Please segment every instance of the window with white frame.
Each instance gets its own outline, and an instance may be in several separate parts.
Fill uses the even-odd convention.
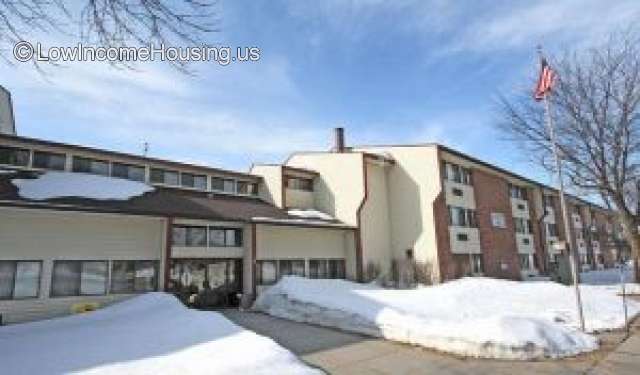
[[[475,210],[454,206],[448,206],[449,216],[449,223],[451,226],[466,227],[477,227],[476,214]]]
[[[39,295],[40,286],[39,288],[42,265],[42,261],[0,261],[0,300],[7,299],[16,299],[37,298]]]
[[[468,185],[472,185],[471,174],[470,169],[461,166],[453,163],[448,162],[444,162],[444,175],[445,179],[450,181]]]
[[[506,228],[506,221],[505,214],[503,213],[492,212],[491,214],[491,218],[492,226],[496,228]]]
[[[509,193],[511,198],[513,198],[525,200],[527,199],[527,195],[526,188],[511,184],[509,184]]]
[[[532,224],[531,220],[522,218],[514,218],[514,223],[515,231],[516,233],[525,234],[531,234],[532,232]]]

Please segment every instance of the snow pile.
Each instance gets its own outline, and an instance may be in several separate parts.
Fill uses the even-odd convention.
[[[35,200],[44,200],[53,198],[68,197],[78,197],[102,200],[126,200],[154,190],[153,187],[140,182],[123,179],[80,173],[50,171],[41,175],[35,179],[13,179],[12,182],[19,190],[19,195],[24,198]]]
[[[149,293],[111,306],[95,312],[39,322],[0,327],[0,354],[1,372],[8,374],[52,374],[71,373],[114,374],[317,374],[322,373],[304,365],[292,354],[271,340],[235,325],[218,313],[192,310],[186,308],[173,296],[161,293]]]
[[[311,209],[288,209],[288,215],[306,219],[315,219],[331,221],[335,219],[330,215],[320,211]]]
[[[517,282],[484,278],[466,278],[434,286],[407,290],[392,290],[340,280],[313,280],[296,277],[285,277],[277,284],[260,295],[254,307],[274,316],[344,329],[466,356],[509,359],[558,358],[595,350],[598,346],[596,338],[578,331],[574,295],[571,288],[551,282]],[[582,286],[587,328],[591,331],[623,327],[624,322],[620,298],[601,286]],[[640,312],[640,304],[629,302],[630,317]]]

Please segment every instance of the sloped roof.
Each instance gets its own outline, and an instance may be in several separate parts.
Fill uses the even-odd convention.
[[[257,198],[187,191],[168,188],[157,188],[153,191],[127,200],[101,200],[77,197],[54,198],[42,200],[31,200],[20,196],[18,188],[10,181],[15,178],[36,178],[37,174],[30,172],[18,172],[9,174],[5,173],[0,174],[0,206],[9,206],[31,208],[40,208],[60,210],[141,215],[167,217],[173,217],[222,221],[257,222],[254,218],[268,218],[273,219],[275,223],[285,223],[297,217],[289,216],[286,211]],[[317,223],[291,222],[291,225],[308,226],[322,226]],[[341,223],[337,223],[346,229],[351,227]],[[335,227],[336,223],[327,226]]]

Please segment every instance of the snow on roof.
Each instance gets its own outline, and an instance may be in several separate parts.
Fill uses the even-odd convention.
[[[305,219],[316,219],[329,221],[333,221],[336,219],[330,215],[320,211],[311,209],[288,209],[288,215],[297,217]]]
[[[76,197],[100,200],[126,200],[154,190],[154,188],[143,183],[124,179],[80,173],[50,171],[41,175],[34,179],[13,179],[12,182],[18,189],[18,194],[24,198],[34,200],[45,200],[53,198],[70,197]]]
[[[259,223],[267,223],[284,224],[299,225],[320,226],[333,227],[344,228],[349,226],[343,223],[339,222],[333,222],[324,220],[300,219],[283,219],[267,217],[252,217],[252,221]]]

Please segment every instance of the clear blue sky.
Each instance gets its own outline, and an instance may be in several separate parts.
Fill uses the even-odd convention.
[[[223,67],[213,63],[196,65],[196,77],[182,75],[166,65],[142,64],[137,72],[117,70],[98,63],[73,64],[49,70],[45,79],[28,64],[0,65],[0,83],[12,91],[16,108],[17,126],[21,135],[139,153],[143,141],[151,143],[150,155],[246,171],[251,162],[280,162],[293,150],[325,149],[330,146],[331,128],[345,126],[348,144],[441,142],[480,158],[549,183],[551,178],[533,169],[524,156],[503,140],[494,128],[496,114],[495,99],[498,93],[508,94],[527,85],[537,72],[535,46],[541,42],[552,53],[566,46],[583,48],[600,41],[610,32],[640,18],[640,5],[637,0],[606,1],[588,0],[544,1],[378,1],[374,0],[284,1],[224,1],[220,4],[221,30],[212,39],[229,46],[258,46],[261,50],[261,60],[254,63],[238,63]],[[51,45],[68,44],[69,40],[49,34],[41,40]]]

